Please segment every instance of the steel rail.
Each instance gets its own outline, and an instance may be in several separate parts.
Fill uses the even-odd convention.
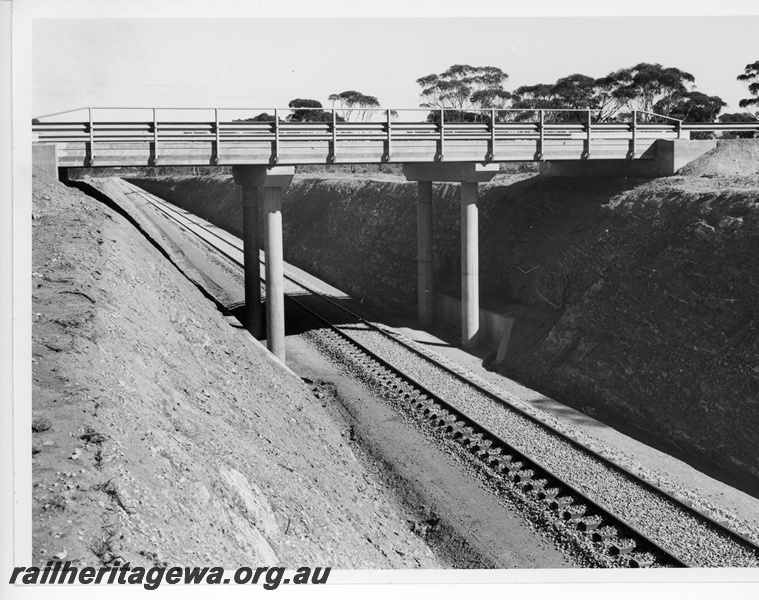
[[[638,475],[510,402],[506,399],[444,364],[439,362],[400,338],[398,333],[373,323],[335,301],[321,291],[302,281],[299,277],[285,272],[286,278],[340,310],[370,329],[378,332],[480,392],[554,435],[608,467],[621,473],[634,483],[639,484],[665,499],[682,510],[691,514],[759,554],[759,546],[742,534],[731,529],[707,514],[684,502],[654,483]],[[611,520],[637,536],[647,544],[668,557],[675,566],[689,567],[687,562],[666,549],[597,501],[580,491],[521,450],[514,447],[489,429],[450,404],[444,399],[366,347],[343,330],[289,295],[290,300],[322,321],[337,333],[359,347],[377,362],[411,384],[460,420],[503,446],[533,464],[537,470],[554,480]],[[128,182],[123,182],[139,195],[169,217],[179,222],[209,244],[214,245],[203,233],[211,235],[242,253],[242,241],[230,234],[222,235],[197,223],[166,203]],[[221,248],[215,248],[242,266],[242,261]]]

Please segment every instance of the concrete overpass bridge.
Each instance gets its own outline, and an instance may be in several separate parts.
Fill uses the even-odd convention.
[[[247,121],[230,118],[260,111],[225,109],[121,109],[87,108],[36,118],[33,127],[36,142],[57,144],[59,165],[63,167],[218,165],[279,165],[355,163],[480,162],[621,159],[653,160],[655,140],[687,138],[689,125],[675,119],[636,111],[629,123],[593,123],[593,112],[588,110],[487,110],[480,113],[476,122],[458,122],[453,119],[455,111],[421,109],[405,110],[405,119],[393,118],[393,110],[372,111],[375,119],[361,122],[341,122],[336,109],[317,109],[326,122],[288,121],[281,116],[293,112],[308,113],[310,109],[273,109],[267,121]],[[436,122],[425,121],[428,114],[435,114]]]
[[[263,212],[267,297],[267,346],[279,358],[285,358],[281,198],[293,176],[295,164],[402,164],[405,176],[418,184],[418,306],[420,326],[430,327],[433,317],[432,236],[432,182],[458,182],[461,188],[462,345],[469,348],[476,346],[479,327],[478,232],[477,183],[489,181],[499,170],[499,162],[538,161],[542,176],[627,176],[650,177],[672,175],[679,167],[713,147],[714,141],[689,141],[691,131],[759,131],[759,123],[697,124],[634,110],[630,122],[594,123],[593,110],[526,110],[504,109],[479,111],[474,122],[455,120],[456,111],[420,109],[367,111],[375,116],[372,120],[345,123],[338,118],[340,109],[254,109],[85,108],[35,118],[32,123],[35,160],[52,168],[176,166],[231,166],[236,183],[242,186],[246,291],[246,325],[256,337],[262,337],[263,324],[258,267],[260,213]],[[287,120],[282,117],[297,111],[303,116],[311,110],[318,110],[321,122]],[[264,112],[266,120],[251,120]]]

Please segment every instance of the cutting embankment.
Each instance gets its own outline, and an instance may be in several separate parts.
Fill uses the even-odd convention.
[[[53,558],[72,562],[75,566],[112,565],[128,562],[133,566],[261,566],[361,568],[434,568],[442,566],[422,539],[410,531],[415,522],[356,447],[352,452],[347,427],[327,409],[329,402],[275,362],[244,330],[230,326],[214,304],[120,212],[35,170],[33,192],[32,394],[33,398],[33,561],[38,566]]]
[[[611,179],[574,179],[504,176],[480,187],[480,286],[483,305],[516,318],[508,353],[497,369],[564,403],[584,410],[615,427],[675,453],[698,466],[756,492],[759,487],[755,432],[759,429],[759,233],[759,140],[721,141],[715,149],[684,168],[681,175],[653,180]],[[296,177],[284,197],[285,259],[386,311],[412,315],[416,300],[416,184],[396,180],[309,175]],[[133,180],[147,189],[237,234],[242,230],[240,192],[229,176],[175,177]],[[460,268],[458,187],[442,184],[434,187],[434,266],[436,290],[457,295]]]

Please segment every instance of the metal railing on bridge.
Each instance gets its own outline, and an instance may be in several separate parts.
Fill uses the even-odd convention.
[[[759,124],[696,124],[642,111],[632,111],[629,122],[597,122],[591,109],[494,109],[466,112],[449,109],[362,109],[363,120],[344,120],[344,108],[239,109],[127,108],[90,107],[39,117],[33,120],[34,142],[56,144],[60,167],[185,165],[383,163],[450,161],[489,162],[594,159],[650,159],[654,140],[686,137],[689,131],[736,131],[759,130]]]

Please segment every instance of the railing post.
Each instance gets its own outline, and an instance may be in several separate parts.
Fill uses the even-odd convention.
[[[592,120],[592,116],[591,109],[588,109],[587,114],[587,131],[586,150],[586,154],[585,158],[588,159],[590,158],[591,150],[591,142]]]
[[[152,108],[153,118],[153,165],[156,166],[158,165],[158,131],[157,112],[157,108]]]
[[[92,108],[88,106],[88,120],[89,136],[90,158],[90,167],[94,166],[94,127],[92,113]]]
[[[444,117],[444,109],[440,108],[440,144],[439,159],[441,162],[444,158],[445,148],[445,143],[444,130],[445,126]]]
[[[274,137],[275,135],[274,144],[274,153],[273,164],[278,164],[279,160],[279,124],[278,109],[274,108]]]
[[[337,132],[336,125],[336,115],[335,108],[332,108],[332,146],[331,157],[330,162],[335,162],[336,154]]]
[[[215,143],[214,164],[218,165],[220,162],[220,134],[219,117],[218,113],[219,109],[215,107],[214,111],[215,115]]]
[[[544,109],[539,109],[539,143],[537,155],[538,160],[543,160],[544,134],[544,121],[545,123]]]
[[[634,159],[636,155],[637,145],[637,111],[633,109],[632,114],[632,132],[631,147],[629,153],[629,158]]]
[[[391,125],[391,109],[387,109],[386,114],[387,138],[386,163],[390,161],[392,154],[392,148]]]
[[[491,122],[490,129],[491,127],[490,136],[490,151],[489,160],[494,162],[495,158],[495,116],[496,112],[494,108],[491,111]]]

